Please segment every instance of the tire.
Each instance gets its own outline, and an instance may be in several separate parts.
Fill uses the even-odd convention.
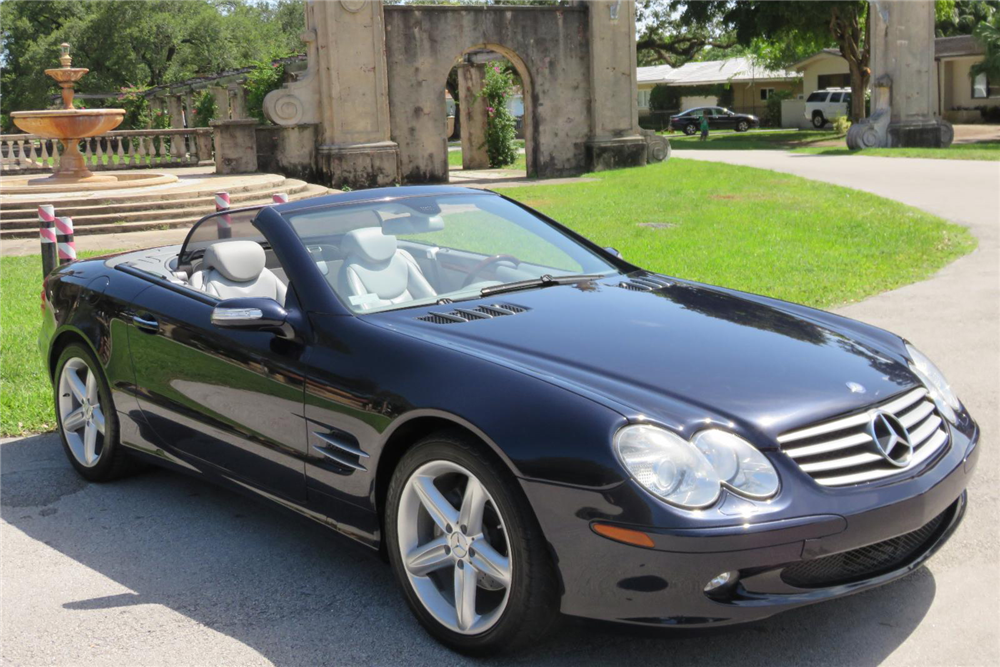
[[[80,475],[91,482],[108,482],[131,473],[134,468],[133,461],[120,443],[117,415],[102,367],[88,347],[73,342],[62,351],[56,364],[53,387],[57,423],[64,450],[71,464]],[[69,389],[69,374],[75,375],[87,399],[82,402],[80,395]],[[89,431],[94,428],[94,440],[92,446],[87,446]]]
[[[749,128],[749,124],[745,121],[740,121],[737,126],[736,129],[737,132],[746,132]]]
[[[544,538],[531,509],[510,472],[487,452],[483,443],[461,432],[441,432],[421,440],[404,455],[394,472],[388,489],[385,518],[388,557],[411,610],[429,633],[446,646],[461,653],[479,655],[511,651],[537,641],[549,631],[557,617],[557,578]],[[470,590],[463,582],[475,582],[464,625],[455,590]],[[438,491],[435,502],[449,504],[435,518],[427,508],[435,503],[427,498],[428,489]],[[482,509],[465,514],[463,508],[477,506],[470,496],[482,500]],[[470,493],[472,479],[480,484]],[[419,550],[422,558],[411,557]]]
[[[827,122],[822,113],[817,111],[813,113],[812,122],[813,126],[817,129],[822,129]]]
[[[688,123],[683,129],[684,133],[689,136],[693,136],[697,132],[697,128],[692,124]]]

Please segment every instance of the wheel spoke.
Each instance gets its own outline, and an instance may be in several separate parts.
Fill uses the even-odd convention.
[[[509,559],[498,552],[484,540],[476,540],[473,545],[475,553],[471,560],[472,566],[480,572],[491,577],[506,588],[510,587],[510,566]]]
[[[87,465],[93,464],[96,459],[96,441],[98,433],[95,425],[90,421],[85,428],[84,439],[84,458]]]
[[[465,527],[464,532],[471,537],[482,533],[483,514],[487,498],[485,491],[481,483],[474,477],[469,476],[459,514],[459,524]]]
[[[83,406],[81,406],[62,418],[63,426],[66,431],[74,432],[81,428],[86,422]]]
[[[68,371],[65,375],[74,397],[77,401],[82,403],[87,398],[87,388],[84,382],[80,380],[79,376],[75,371],[67,369]]]
[[[441,537],[416,547],[407,554],[405,559],[407,571],[414,576],[425,576],[431,572],[442,568],[452,563],[446,537]]]
[[[96,379],[96,374],[88,369],[88,371],[85,388],[86,388],[86,396],[92,405],[96,405],[99,401],[98,392],[98,385]]]
[[[476,571],[470,567],[460,567],[456,565],[454,572],[454,596],[458,627],[463,631],[468,630],[474,623],[476,619],[475,603],[476,601],[477,579]]]
[[[103,435],[105,434],[105,418],[102,410],[99,405],[95,405],[93,408],[92,418],[98,432]]]
[[[422,505],[442,531],[449,532],[449,527],[453,527],[457,523],[458,513],[452,505],[447,501],[434,484],[431,477],[420,477],[415,479],[414,487]]]

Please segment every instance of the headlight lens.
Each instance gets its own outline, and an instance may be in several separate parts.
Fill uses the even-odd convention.
[[[757,499],[766,499],[775,495],[779,487],[779,479],[777,473],[766,457],[748,442],[731,433],[722,430],[710,429],[698,433],[692,442],[711,463],[723,484],[732,488],[742,495]]]
[[[961,403],[951,388],[945,377],[937,367],[924,355],[907,342],[906,348],[911,360],[910,368],[920,379],[927,389],[937,407],[952,424],[957,422],[957,412],[961,407]]]
[[[779,489],[778,475],[766,457],[746,441],[728,432],[714,429],[702,431],[690,442],[664,429],[648,425],[633,425],[620,429],[615,439],[615,447],[620,459],[633,478],[648,490],[670,503],[688,508],[706,507],[716,502],[724,485],[745,496],[756,499],[771,498]]]
[[[634,425],[622,428],[615,437],[615,448],[622,463],[637,482],[654,494],[670,503],[689,508],[708,507],[717,500],[721,491],[720,479],[712,465],[700,451],[688,442],[676,435],[663,429],[647,425]]]

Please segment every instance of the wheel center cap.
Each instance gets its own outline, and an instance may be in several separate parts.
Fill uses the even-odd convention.
[[[463,558],[467,555],[469,546],[469,539],[464,535],[458,532],[453,533],[451,538],[452,546],[452,551],[456,557]]]
[[[87,420],[90,420],[93,414],[93,408],[87,400],[83,403],[84,414]]]

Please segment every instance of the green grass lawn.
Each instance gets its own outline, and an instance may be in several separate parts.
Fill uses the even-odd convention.
[[[1000,161],[1000,142],[981,142],[977,143],[955,144],[947,148],[877,148],[852,151],[844,147],[803,147],[794,149],[793,152],[823,155],[861,155],[883,157],[896,157],[995,161]]]
[[[526,171],[526,158],[524,154],[518,154],[516,161],[512,164],[501,168],[507,170],[513,170]],[[449,167],[462,166],[462,150],[456,151],[448,151],[448,159]]]
[[[748,150],[771,149],[788,149],[807,146],[820,142],[841,139],[845,136],[832,131],[812,130],[760,130],[743,133],[725,132],[710,132],[708,139],[702,143],[699,135],[687,136],[680,133],[666,134],[673,148],[687,150]]]
[[[40,295],[42,284],[40,255],[20,257],[0,257],[0,435],[5,436],[48,430],[54,427],[54,415],[52,409],[52,390],[45,373],[42,360],[38,351],[37,340],[41,322]],[[81,258],[112,251],[79,252]]]
[[[600,244],[618,248],[628,260],[651,270],[822,307],[842,304],[928,277],[936,270],[975,247],[975,240],[965,228],[906,206],[873,195],[774,172],[715,163],[674,159],[647,167],[592,174],[597,181],[564,185],[537,185],[507,189],[503,193],[532,205]],[[0,431],[5,436],[53,428],[51,390],[38,353],[40,257],[0,257]],[[639,223],[657,223],[660,227],[641,227]]]

